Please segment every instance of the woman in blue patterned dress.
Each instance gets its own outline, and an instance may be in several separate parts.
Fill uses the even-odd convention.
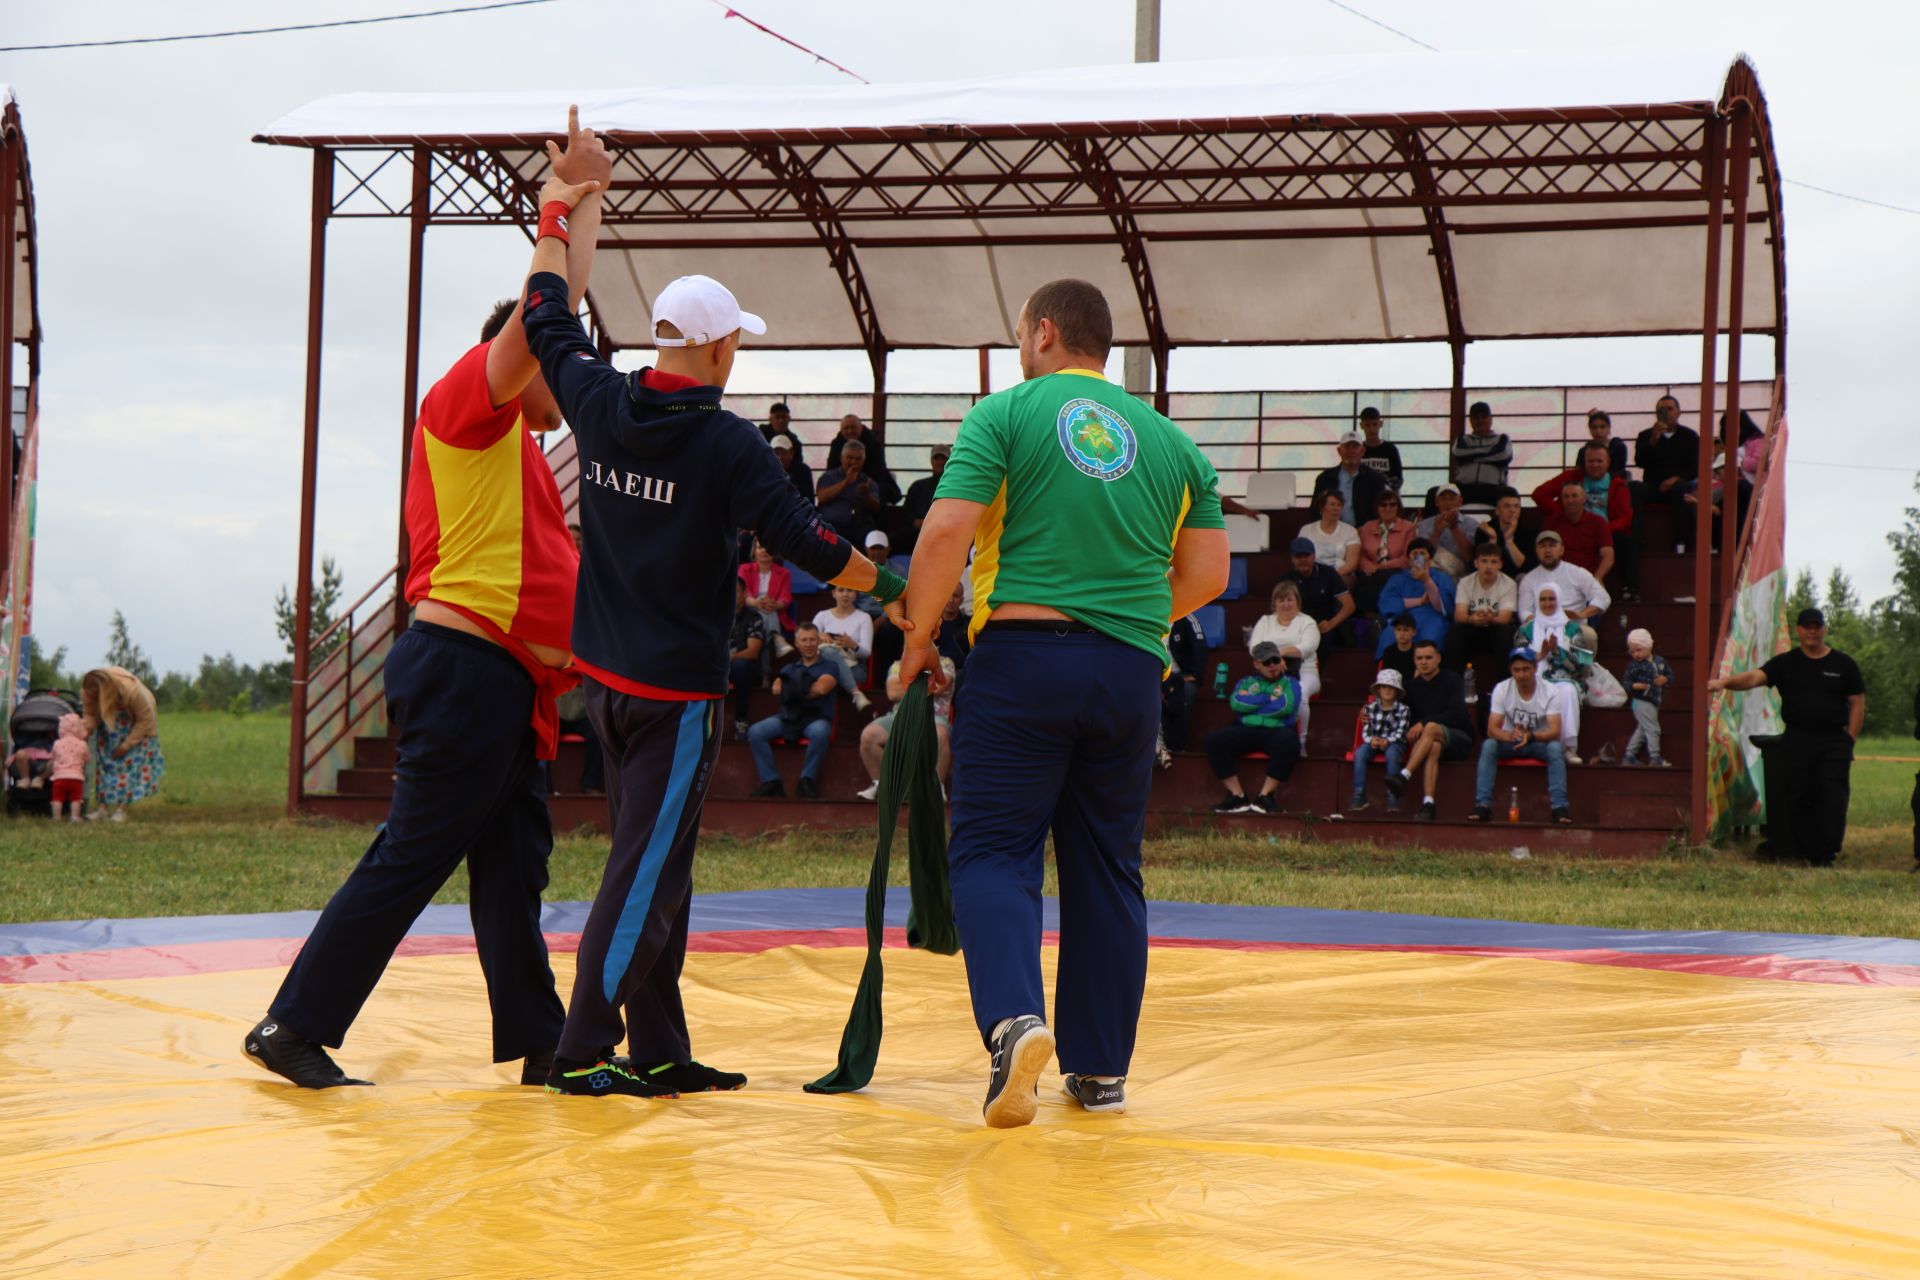
[[[153,693],[132,673],[120,667],[104,667],[87,672],[82,681],[82,703],[89,734],[96,737],[98,807],[88,817],[96,819],[109,815],[114,822],[125,821],[127,806],[155,793],[166,770],[157,733],[157,711]]]

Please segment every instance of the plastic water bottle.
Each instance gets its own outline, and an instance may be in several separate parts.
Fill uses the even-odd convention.
[[[1465,702],[1470,706],[1477,703],[1477,686],[1475,668],[1470,664],[1466,667],[1463,679],[1464,697]]]
[[[1217,664],[1214,676],[1213,687],[1213,693],[1216,698],[1223,698],[1227,696],[1229,680],[1229,664],[1223,661]]]
[[[1508,814],[1508,820],[1510,824],[1518,824],[1520,820],[1520,809],[1517,785],[1511,789],[1510,807]]]

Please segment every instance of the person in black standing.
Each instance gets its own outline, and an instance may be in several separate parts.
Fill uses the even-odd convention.
[[[1851,657],[1827,645],[1825,617],[1819,609],[1807,608],[1795,619],[1800,647],[1775,656],[1759,668],[1708,681],[1709,691],[1744,691],[1768,685],[1780,693],[1785,732],[1767,764],[1768,838],[1761,849],[1766,856],[1803,858],[1812,866],[1833,866],[1845,839],[1853,751],[1864,724],[1865,686],[1859,667]],[[1784,848],[1775,838],[1783,833],[1792,841]]]
[[[1696,432],[1678,423],[1679,403],[1669,394],[1656,401],[1656,423],[1637,434],[1634,450],[1634,464],[1642,470],[1642,480],[1630,486],[1631,503],[1635,514],[1634,539],[1643,547],[1649,544],[1646,522],[1649,513],[1658,506],[1671,512],[1669,540],[1663,550],[1688,541],[1686,515],[1690,509],[1684,503],[1687,484],[1698,476],[1700,440]]]
[[[1383,418],[1377,407],[1367,406],[1359,413],[1359,425],[1365,440],[1361,457],[1362,463],[1375,471],[1396,494],[1401,490],[1404,479],[1404,470],[1400,453],[1395,445],[1382,439]]]

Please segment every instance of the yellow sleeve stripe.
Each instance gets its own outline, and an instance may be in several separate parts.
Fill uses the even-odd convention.
[[[971,570],[974,592],[974,610],[970,621],[968,636],[970,646],[975,642],[992,613],[992,595],[999,565],[1001,536],[1004,528],[1008,487],[1003,479],[994,499],[983,514],[975,535],[973,560]]]

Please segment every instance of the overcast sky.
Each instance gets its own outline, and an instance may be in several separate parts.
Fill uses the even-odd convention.
[[[0,54],[0,80],[14,85],[26,126],[38,202],[45,359],[34,633],[84,664],[99,659],[115,607],[160,668],[191,668],[206,651],[258,662],[283,656],[272,630],[270,599],[294,575],[310,171],[308,152],[251,145],[250,136],[301,103],[336,92],[838,82],[839,74],[723,15],[710,0],[560,0],[535,7],[361,28],[130,48]],[[1906,378],[1920,326],[1920,218],[1787,188],[1791,362],[1790,562],[1820,570],[1844,564],[1869,600],[1891,587],[1886,537],[1910,501],[1920,450]],[[1646,47],[1652,42],[1751,53],[1764,80],[1784,176],[1920,209],[1920,135],[1906,119],[1920,6],[1827,2],[1811,22],[1805,3],[1613,3],[1575,7],[1489,0],[1361,0],[1357,7],[1442,49]],[[353,597],[394,561],[405,265],[403,223],[381,220],[331,230],[318,546],[339,556]],[[976,0],[964,6],[861,0],[742,0],[746,12],[876,81],[935,80],[1131,60],[1133,0]],[[1408,43],[1322,0],[1164,0],[1163,58],[1406,51]],[[0,4],[7,44],[154,35],[438,8],[422,0],[50,5]],[[1380,347],[1284,353],[1175,352],[1174,389],[1446,385],[1445,350]],[[427,381],[470,342],[477,313],[516,286],[527,252],[518,232],[450,228],[428,236],[423,372]],[[1471,385],[1698,380],[1697,341],[1476,344],[1467,365]],[[734,377],[750,414],[766,388],[858,391],[868,382],[863,356],[747,354]],[[896,356],[895,390],[968,390],[976,380],[972,355]],[[1769,341],[1748,345],[1746,366],[1763,376],[1773,366]]]

